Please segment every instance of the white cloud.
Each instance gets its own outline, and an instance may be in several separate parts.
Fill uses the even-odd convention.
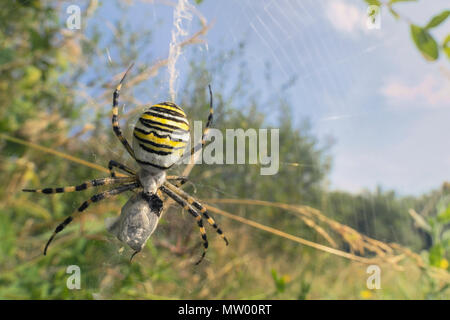
[[[423,77],[421,82],[417,84],[407,84],[400,80],[391,78],[387,80],[381,89],[381,93],[385,96],[392,105],[396,105],[420,107],[429,107],[433,108],[444,107],[450,107],[450,82],[446,79],[428,74]]]
[[[367,17],[366,13],[361,10],[357,7],[344,1],[340,0],[334,0],[326,5],[326,10],[325,14],[326,16],[333,26],[337,30],[345,33],[354,34],[361,32],[367,32],[368,30],[366,25]]]

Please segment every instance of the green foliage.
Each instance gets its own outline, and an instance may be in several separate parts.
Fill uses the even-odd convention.
[[[1,43],[0,56],[0,98],[2,105],[0,112],[0,131],[5,132],[17,132],[26,121],[42,113],[52,113],[57,109],[60,114],[67,115],[73,104],[73,96],[67,95],[63,99],[61,94],[67,93],[66,87],[68,83],[62,83],[59,78],[64,69],[66,52],[60,49],[59,28],[57,15],[50,5],[36,1],[32,2],[18,2],[14,5],[4,6],[0,12],[0,39]],[[47,21],[43,25],[41,21]]]
[[[445,251],[442,245],[438,243],[439,244],[436,244],[429,249],[429,263],[430,265],[435,267],[439,267],[444,256],[445,252]]]
[[[388,4],[392,4],[400,2],[417,2],[417,0],[389,0]]]
[[[376,0],[363,0],[370,5],[386,6],[393,17],[399,20],[404,20],[410,25],[410,33],[414,43],[424,58],[429,61],[436,61],[439,57],[439,51],[442,49],[450,60],[450,53],[448,49],[448,35],[445,39],[441,46],[430,33],[430,29],[435,28],[442,24],[447,19],[450,14],[450,10],[445,10],[431,18],[429,22],[423,27],[410,22],[410,20],[403,17],[393,7],[394,4],[401,2],[417,2],[417,0],[390,0],[386,3]]]
[[[297,300],[306,300],[309,293],[311,289],[311,282],[306,281],[303,277],[300,276],[299,279],[291,279],[289,275],[285,274],[286,275],[279,275],[275,269],[271,269],[271,274],[272,278],[275,288],[274,293],[271,295],[274,297],[282,297],[287,291],[291,291]],[[299,286],[295,287],[295,283],[299,283]],[[296,296],[294,292],[297,292]]]
[[[427,290],[425,293],[426,298],[431,299],[439,299],[446,296],[444,295],[449,287],[448,283],[442,284],[431,276],[432,268],[436,268],[440,269],[449,270],[450,250],[450,231],[448,228],[450,225],[450,196],[447,184],[444,184],[444,186],[427,199],[426,204],[420,215],[411,215],[416,221],[416,225],[429,235],[431,242],[430,246],[422,253],[428,263],[427,267],[422,268],[423,277],[427,283]],[[417,223],[420,218],[426,218],[426,221],[421,221]]]
[[[439,45],[429,32],[429,29],[434,28],[438,26],[444,22],[450,14],[450,10],[447,10],[435,16],[428,22],[426,26],[422,28],[413,24],[410,25],[411,30],[411,34],[416,45],[421,52],[427,60],[433,61],[438,59],[439,55]],[[446,48],[446,40],[441,47]]]
[[[374,192],[367,191],[354,195],[344,192],[330,192],[324,203],[324,210],[329,216],[334,217],[341,222],[352,227],[369,236],[387,242],[395,242],[418,249],[423,246],[423,242],[420,236],[416,233],[412,231],[412,224],[408,215],[408,209],[417,205],[415,200],[410,198],[400,198],[392,191],[383,191],[379,188]]]
[[[443,43],[443,49],[449,59],[450,59],[450,33],[445,39]]]
[[[438,45],[435,39],[429,33],[426,28],[422,28],[413,24],[411,24],[410,28],[412,37],[417,47],[425,58],[430,61],[438,60],[439,54]]]
[[[450,14],[450,10],[445,10],[431,18],[429,22],[423,27],[417,25],[412,23],[407,19],[401,16],[397,10],[392,7],[397,3],[404,2],[417,2],[417,0],[391,0],[384,2],[377,0],[363,0],[369,5],[374,5],[380,7],[385,6],[396,20],[404,20],[410,25],[410,33],[414,43],[425,59],[429,61],[436,61],[439,57],[439,50],[443,50],[450,60],[450,50],[448,49],[449,39],[448,35],[440,46],[430,33],[430,29],[437,27],[443,23],[447,19]],[[369,17],[375,19],[374,14],[377,12],[373,11],[369,13]]]
[[[425,29],[429,29],[434,28],[438,26],[444,22],[448,17],[450,14],[450,10],[447,10],[433,17],[428,23],[425,27]]]
[[[288,280],[286,276],[278,276],[278,275],[275,269],[272,269],[271,272],[272,276],[275,286],[276,290],[278,293],[282,293],[285,291],[287,282],[289,282],[286,280]]]
[[[364,0],[368,5],[372,5],[381,6],[382,3],[378,0]]]
[[[302,280],[300,290],[297,296],[297,300],[306,300],[309,292],[310,292],[311,288],[311,283],[309,283],[304,280]]]

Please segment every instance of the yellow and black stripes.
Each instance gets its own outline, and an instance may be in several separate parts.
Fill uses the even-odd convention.
[[[133,177],[110,177],[106,178],[101,178],[88,181],[76,186],[71,186],[51,188],[35,189],[23,189],[22,192],[31,192],[47,194],[63,193],[70,192],[81,191],[85,190],[89,188],[107,185],[132,182],[137,178]]]
[[[160,103],[153,106],[154,108],[154,110],[159,111],[165,112],[177,116],[181,117],[186,118],[186,114],[182,108],[178,106],[174,103],[170,102],[162,102],[164,103]]]
[[[187,201],[174,192],[170,190],[170,189],[163,185],[160,189],[187,211],[196,219],[198,227],[199,227],[201,235],[203,242],[204,250],[201,257],[196,263],[197,264],[198,264],[202,261],[206,254],[206,252],[208,248],[208,242],[206,233],[201,216],[189,205]]]
[[[158,165],[157,164],[146,161],[141,160],[136,158],[135,160],[140,164],[144,166],[148,166],[153,167],[160,170],[167,170],[169,169],[174,165],[172,164],[168,166],[164,166]]]
[[[160,138],[157,136],[152,133],[154,132],[152,132],[147,135],[145,135],[140,132],[135,132],[134,136],[140,143],[140,145],[148,145],[152,146],[156,150],[163,148],[170,150],[176,150],[185,148],[186,144],[186,142],[180,141],[174,141],[169,138]]]
[[[189,123],[183,110],[175,104],[168,102],[163,102],[152,106],[146,109],[139,119],[135,126],[133,133],[133,147],[136,157],[136,161],[142,165],[149,166],[162,170],[170,168],[183,154],[189,140]]]
[[[183,185],[190,180],[188,178],[187,176],[167,176],[166,178],[167,180],[171,180],[178,181],[175,184],[175,186],[179,187]]]
[[[91,203],[94,203],[110,197],[121,193],[130,190],[140,187],[139,183],[135,182],[137,183],[128,184],[117,187],[117,188],[100,193],[93,196],[88,200],[82,203],[82,204],[77,211],[81,213],[82,211],[86,210]],[[46,255],[48,247],[56,235],[56,234],[60,232],[69,224],[73,221],[73,217],[69,215],[62,223],[58,225],[50,238],[47,243],[44,250],[44,255]]]
[[[188,141],[182,138],[179,138],[172,136],[169,134],[160,134],[156,131],[150,130],[152,131],[147,131],[136,127],[134,130],[134,136],[139,140],[146,142],[147,138],[146,136],[153,135],[155,140],[157,140],[161,139],[160,141],[166,140],[166,141],[170,143],[170,141],[175,142],[186,142]]]
[[[156,114],[154,113],[160,114],[164,114],[168,116],[173,116],[181,118],[186,118],[186,115],[183,110],[182,110],[177,106],[173,104],[171,105],[166,102],[159,105],[158,104],[153,106],[152,107],[151,111],[148,112],[148,114]]]
[[[151,115],[151,114],[144,113],[139,119],[139,120],[144,126],[148,128],[153,129],[164,131],[169,133],[173,133],[174,131],[185,132],[189,132],[189,125],[183,122],[179,122],[172,120],[168,117],[164,118],[160,116]]]
[[[128,152],[134,159],[135,157],[134,152],[130,145],[126,139],[122,134],[122,132],[119,125],[118,118],[118,101],[121,88],[124,80],[130,69],[132,68],[133,64],[131,64],[129,68],[126,71],[120,82],[116,88],[113,94],[113,99],[112,122],[113,130],[116,135]]]
[[[163,156],[169,155],[173,153],[173,151],[168,150],[165,148],[161,148],[151,144],[139,144],[140,147],[147,152],[158,155]]]
[[[209,214],[206,208],[201,205],[198,201],[188,194],[187,193],[168,182],[165,182],[165,186],[171,190],[172,191],[177,193],[187,200],[187,202],[202,214],[203,216],[208,222],[216,231],[221,237],[225,242],[227,246],[229,244],[228,240],[223,233],[223,232],[218,226],[214,220]]]
[[[165,124],[167,125],[161,125],[159,122],[153,121],[146,119],[139,118],[139,122],[143,127],[144,129],[150,129],[157,130],[160,132],[169,133],[167,134],[171,134],[178,128]],[[183,132],[187,131],[181,130],[179,131]],[[137,125],[135,128],[136,129]]]
[[[185,117],[179,115],[177,116],[173,116],[173,112],[169,110],[165,110],[164,108],[159,107],[157,108],[161,111],[155,111],[156,108],[153,106],[140,117],[144,119],[154,120],[158,121],[165,120],[164,123],[170,123],[175,124],[175,122],[179,129],[184,130],[188,130],[189,128],[189,124]]]

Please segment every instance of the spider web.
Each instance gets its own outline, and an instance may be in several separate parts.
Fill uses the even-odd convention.
[[[408,130],[405,117],[412,116],[391,108],[382,90],[389,76],[421,79],[424,73],[436,72],[445,65],[431,69],[422,61],[409,37],[408,24],[397,21],[385,10],[380,12],[381,29],[370,29],[367,25],[367,3],[357,0],[286,0],[242,1],[216,1],[211,7],[205,2],[207,15],[217,19],[211,38],[221,35],[225,38],[224,42],[236,45],[243,39],[249,44],[246,52],[255,85],[261,89],[261,96],[275,95],[282,99],[286,95],[293,111],[294,123],[308,117],[312,123],[313,131],[321,141],[327,141],[327,137],[334,137],[337,142],[333,147],[334,166],[331,177],[332,187],[357,192],[367,188],[374,189],[379,185],[394,189],[402,194],[419,194],[438,186],[442,180],[437,170],[431,179],[417,174],[414,178],[406,173],[404,162],[413,155],[413,146],[399,148],[408,137],[399,135],[398,130]],[[444,2],[437,3],[430,7],[423,3],[416,4],[413,11],[408,5],[398,6],[400,11],[416,21],[424,21],[445,6]],[[265,65],[268,60],[271,65],[272,81],[269,85],[263,82]],[[271,105],[262,105],[261,110],[270,116],[275,112]],[[436,88],[435,99],[445,90],[445,77],[442,88]],[[437,132],[427,138],[444,143]],[[284,85],[294,78],[294,84],[287,90],[282,90]],[[442,125],[438,120],[429,118],[432,127]],[[423,125],[420,117],[408,126]],[[423,116],[430,117],[432,113],[424,111]],[[432,147],[437,152],[439,142]],[[215,47],[214,43],[210,40],[209,47]],[[393,148],[386,148],[389,143]]]
[[[373,188],[381,182],[380,171],[372,170],[371,162],[391,163],[388,154],[380,154],[379,141],[372,141],[372,132],[366,128],[373,119],[379,122],[370,129],[383,131],[382,116],[393,116],[391,111],[386,112],[370,99],[376,99],[381,105],[380,97],[376,93],[386,70],[377,70],[372,67],[386,62],[386,55],[379,54],[398,47],[398,43],[411,45],[402,29],[392,27],[393,21],[386,19],[386,14],[382,15],[383,27],[381,31],[368,29],[365,24],[367,4],[358,0],[301,0],[265,0],[256,2],[251,0],[207,1],[195,7],[187,0],[173,1],[138,1],[132,4],[132,11],[121,19],[131,19],[135,27],[148,27],[159,21],[158,32],[153,40],[158,44],[145,49],[153,52],[153,58],[170,56],[169,68],[161,68],[164,78],[152,97],[146,97],[144,101],[165,100],[169,96],[175,97],[181,81],[185,78],[193,52],[189,49],[170,52],[170,47],[196,32],[201,18],[192,11],[194,7],[213,25],[205,38],[208,42],[198,45],[202,59],[210,55],[209,48],[225,49],[238,47],[244,41],[246,45],[245,58],[252,75],[251,82],[261,95],[261,101],[269,101],[275,97],[289,102],[293,112],[294,126],[307,117],[312,121],[313,134],[323,141],[330,136],[336,137],[338,142],[333,148],[334,167],[330,178],[332,187],[348,191],[360,191],[364,188]],[[258,106],[260,111],[274,119],[277,112],[270,104]],[[215,190],[233,199],[239,197],[230,190]],[[195,185],[200,188],[214,188],[205,181]],[[265,79],[268,62],[270,66],[270,82]],[[112,154],[118,149],[112,144],[109,148]],[[395,129],[397,124],[393,119],[390,130]],[[400,139],[389,141],[393,145],[399,143]],[[397,187],[392,181],[387,188]],[[399,168],[392,167],[393,173]],[[227,70],[235,74],[237,70]],[[363,180],[358,176],[365,175]]]
[[[298,124],[306,117],[312,121],[314,133],[323,141],[328,141],[328,137],[336,135],[336,130],[329,129],[329,123],[344,120],[352,120],[363,114],[368,114],[372,111],[359,105],[361,98],[357,92],[358,88],[369,84],[368,75],[364,73],[368,57],[378,49],[389,45],[398,38],[397,33],[381,38],[375,34],[371,34],[361,26],[365,22],[363,13],[366,8],[362,1],[342,2],[351,5],[359,4],[358,10],[360,20],[355,29],[366,37],[365,41],[356,41],[350,36],[346,38],[341,36],[332,23],[333,5],[337,1],[288,0],[240,1],[216,1],[213,6],[205,2],[206,11],[216,19],[214,27],[211,31],[211,38],[222,37],[225,43],[236,46],[243,40],[248,43],[246,54],[256,86],[261,88],[261,94],[266,98],[276,96],[283,100],[287,94],[294,116],[293,122]],[[269,60],[272,80],[269,85],[257,79],[264,78],[264,68]],[[260,111],[272,116],[275,112],[271,105],[260,105]],[[295,83],[287,91],[283,89],[292,79]],[[209,41],[210,48],[217,45],[213,41]]]
[[[386,52],[400,46],[396,43],[412,45],[404,32],[386,13],[382,12],[382,30],[369,30],[365,24],[367,5],[361,0],[314,0],[212,1],[205,1],[198,7],[187,1],[142,1],[132,3],[130,13],[121,17],[121,13],[112,8],[122,20],[130,21],[135,28],[150,28],[156,22],[159,31],[154,35],[154,45],[150,45],[144,50],[151,52],[153,60],[169,55],[169,68],[163,67],[160,72],[165,78],[151,95],[140,99],[146,101],[166,100],[170,95],[174,98],[189,69],[189,62],[194,52],[189,48],[178,51],[169,49],[197,31],[201,19],[206,20],[213,25],[204,38],[207,42],[194,45],[206,59],[210,56],[209,48],[216,50],[235,48],[243,41],[246,45],[245,56],[254,86],[259,93],[262,101],[272,101],[278,98],[289,102],[294,116],[293,121],[297,126],[306,118],[311,121],[313,134],[324,144],[336,138],[333,150],[334,168],[331,175],[331,182],[333,187],[351,191],[360,191],[364,188],[374,188],[380,183],[385,183],[388,188],[406,189],[411,183],[398,184],[398,180],[390,179],[395,174],[388,174],[386,180],[380,180],[383,169],[392,163],[384,153],[384,166],[380,165],[373,173],[360,164],[380,156],[374,148],[363,141],[372,139],[370,130],[381,130],[381,116],[387,119],[393,115],[391,111],[384,110],[379,92],[386,70],[373,68],[386,63]],[[268,116],[269,121],[278,117],[271,103],[263,103],[257,107]],[[382,129],[386,134],[397,128],[393,119],[388,130]],[[268,63],[270,67],[270,82],[265,81]],[[140,97],[134,88],[130,94]],[[369,158],[363,158],[362,154],[372,154]],[[236,74],[238,70],[234,69],[228,72]],[[231,82],[226,88],[232,90]],[[110,146],[112,153],[116,146]],[[354,138],[363,133],[360,139]],[[392,167],[392,171],[401,169]],[[391,143],[401,143],[397,140]]]

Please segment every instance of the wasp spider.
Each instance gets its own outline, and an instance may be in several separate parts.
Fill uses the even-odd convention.
[[[113,105],[112,126],[115,134],[130,155],[138,164],[140,169],[136,171],[111,159],[108,166],[111,177],[96,179],[74,186],[54,188],[34,189],[24,189],[25,192],[35,192],[49,194],[79,191],[94,187],[109,185],[115,185],[112,189],[95,195],[81,204],[77,211],[80,213],[87,209],[90,204],[119,194],[128,191],[137,189],[137,199],[129,206],[125,205],[121,211],[126,215],[129,210],[150,210],[159,216],[162,206],[162,193],[166,194],[187,211],[196,219],[202,237],[204,250],[200,259],[197,264],[203,260],[208,247],[208,243],[202,217],[212,226],[228,246],[228,240],[203,205],[191,196],[179,188],[186,180],[184,177],[174,176],[166,176],[166,171],[185,157],[193,154],[204,147],[207,132],[213,119],[213,100],[210,86],[209,85],[210,101],[210,111],[202,137],[202,141],[196,145],[192,147],[189,154],[183,155],[190,138],[188,121],[185,112],[176,104],[169,102],[159,103],[145,109],[134,127],[132,147],[123,135],[118,122],[118,101],[121,88],[127,74],[133,65],[131,65],[127,70],[113,93]],[[58,225],[47,243],[44,250],[45,256],[49,245],[59,231],[60,233],[74,218],[70,216]],[[115,168],[127,173],[125,177],[116,177]],[[133,256],[141,250],[143,246],[141,242],[138,246],[132,247],[135,251]],[[136,203],[140,205],[130,209]],[[150,233],[154,231],[155,223]]]

